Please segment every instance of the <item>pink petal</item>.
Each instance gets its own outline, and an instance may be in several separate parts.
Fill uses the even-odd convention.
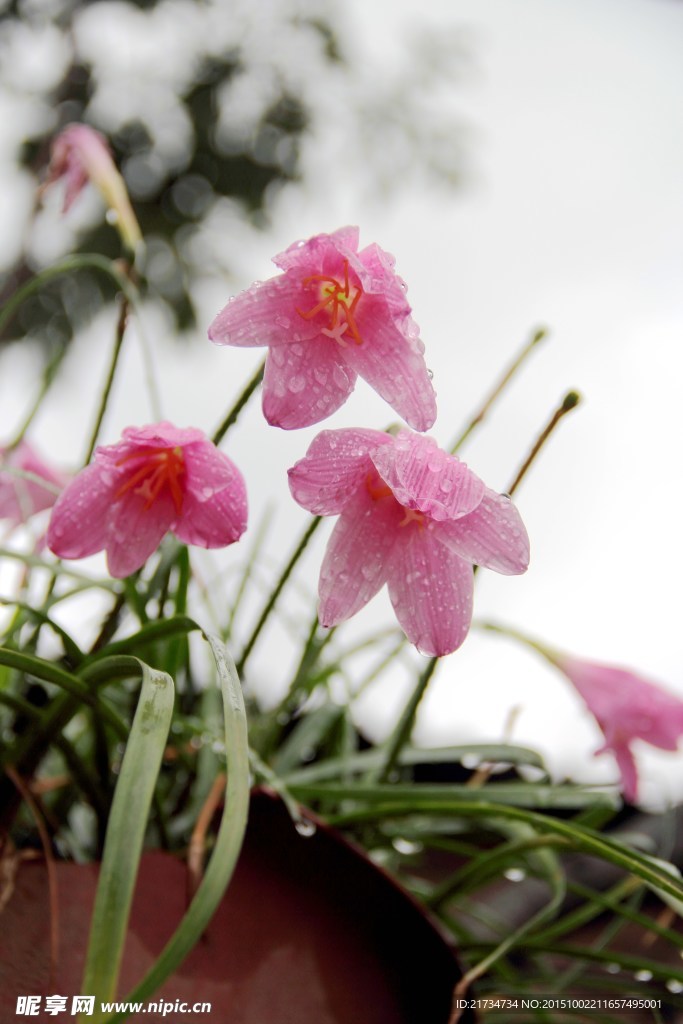
[[[238,540],[246,528],[247,518],[247,499],[244,481],[240,472],[231,460],[207,440],[186,445],[183,451],[185,463],[184,490],[182,510],[173,527],[173,532],[182,542],[208,548],[226,546]]]
[[[470,513],[453,521],[435,524],[434,535],[451,550],[468,561],[506,575],[513,575],[525,572],[529,563],[529,538],[518,511],[510,499],[486,488],[480,504]]]
[[[404,328],[403,333],[418,335],[419,329],[409,320],[411,308],[406,295],[407,289],[405,283],[395,272],[395,258],[376,243],[371,243],[357,255],[362,267],[358,273],[364,291],[369,294],[382,294],[386,300],[391,314],[394,319],[402,322]]]
[[[265,418],[271,424],[287,430],[311,425],[327,417],[342,405],[354,388],[356,376],[340,357],[337,343],[321,336],[314,344],[282,346],[270,349],[266,362],[263,387],[263,410]]]
[[[615,756],[620,773],[621,779],[621,786],[624,797],[630,804],[636,804],[638,793],[638,777],[635,759],[629,745],[625,741],[615,745],[611,748]]]
[[[47,533],[47,545],[57,556],[65,558],[83,558],[105,548],[107,520],[110,513],[116,487],[116,476],[103,466],[93,463],[80,472],[60,495],[53,509]]]
[[[432,656],[446,655],[457,649],[467,636],[472,616],[473,576],[472,567],[436,541],[431,533],[417,523],[403,527],[405,537],[394,547],[388,571],[389,594],[398,620],[408,639],[424,654]]]
[[[349,618],[362,608],[378,591],[386,580],[388,561],[398,537],[403,512],[391,497],[373,500],[366,488],[361,488],[350,499],[339,519],[330,538],[321,569],[319,585],[319,620],[324,627],[333,626]]]
[[[441,450],[432,438],[424,437],[401,430],[391,447],[385,447],[373,454],[373,461],[379,473],[392,490],[397,500],[407,508],[418,509],[437,521],[452,519],[465,515],[475,509],[482,499],[486,488],[483,482],[455,457]]]
[[[284,271],[294,270],[299,271],[304,270],[306,274],[323,272],[326,263],[331,259],[340,262],[345,258],[353,260],[358,248],[359,228],[350,226],[328,234],[320,234],[309,239],[295,242],[283,252],[274,257],[273,262]]]
[[[436,418],[436,398],[423,355],[424,347],[416,333],[416,328],[411,320],[394,320],[386,299],[382,296],[365,293],[359,301],[356,312],[356,321],[362,344],[350,341],[342,350],[345,360],[362,377],[403,417],[410,426],[419,431],[430,429]]]
[[[340,513],[357,489],[361,486],[373,466],[367,454],[381,446],[393,443],[391,436],[385,433],[368,429],[324,430],[316,436],[303,459],[299,460],[288,472],[290,490],[295,500],[303,507],[316,515],[331,515]]]
[[[284,274],[256,284],[231,299],[210,325],[208,333],[209,339],[217,344],[249,347],[260,346],[279,346],[309,341],[320,334],[320,325],[301,316],[296,309],[302,307],[303,293],[301,276]]]
[[[108,568],[111,575],[117,578],[124,578],[139,569],[156,549],[175,519],[175,509],[171,496],[162,492],[148,509],[143,496],[131,491],[123,495],[113,508],[107,526],[106,544]]]

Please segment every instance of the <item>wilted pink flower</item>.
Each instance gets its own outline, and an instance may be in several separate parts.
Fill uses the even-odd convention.
[[[109,146],[103,135],[87,125],[70,124],[57,135],[52,144],[50,165],[46,185],[58,180],[65,181],[65,195],[63,209],[66,213],[89,180],[100,190],[107,207],[115,214],[117,228],[125,244],[133,251],[141,239],[140,229],[132,209],[124,181],[114,163]]]
[[[296,501],[314,514],[340,516],[330,539],[321,570],[319,588],[319,619],[324,626],[334,626],[358,612],[386,582],[399,623],[410,641],[427,655],[444,655],[458,648],[468,633],[472,614],[473,562],[507,575],[525,572],[529,556],[528,537],[517,510],[508,497],[494,493],[457,458],[442,451],[432,439],[404,430],[397,437],[373,430],[343,429],[322,432],[314,439],[305,457],[289,470],[290,489]]]
[[[29,517],[52,506],[56,501],[59,493],[67,482],[67,477],[47,464],[26,440],[22,440],[17,446],[9,448],[0,448],[0,519],[8,519],[15,525],[25,522]],[[39,480],[45,480],[45,485],[41,484]]]
[[[125,577],[140,568],[157,547],[167,531],[171,531],[180,541],[207,548],[226,546],[238,540],[246,527],[247,507],[245,485],[239,470],[200,430],[192,428],[180,429],[167,422],[141,427],[127,427],[119,444],[97,448],[93,462],[79,473],[63,493],[54,507],[48,531],[48,547],[61,558],[80,558],[105,549],[110,573],[115,577]]]
[[[567,655],[544,652],[570,680],[597,721],[605,737],[605,743],[596,753],[611,751],[615,756],[620,773],[624,795],[631,802],[636,802],[638,791],[638,780],[636,764],[630,745],[637,738],[665,750],[677,750],[679,737],[683,734],[683,701],[658,686],[629,670],[582,660]]]
[[[394,272],[394,259],[375,243],[358,252],[358,228],[349,227],[294,244],[272,260],[285,273],[255,285],[233,298],[211,324],[208,337],[217,344],[269,347],[264,377],[263,412],[269,423],[289,430],[322,421],[342,405],[353,389],[359,374],[414,428],[421,431],[431,427],[436,417],[435,395],[424,359],[418,328],[411,317],[404,283]]]

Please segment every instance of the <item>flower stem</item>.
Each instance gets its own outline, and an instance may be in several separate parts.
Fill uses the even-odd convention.
[[[534,333],[498,381],[483,403],[478,411],[472,418],[462,433],[453,444],[450,450],[454,455],[464,443],[475,428],[484,420],[494,403],[525,362],[538,343],[547,337],[548,330],[541,326]]]
[[[229,429],[237,420],[240,413],[262,380],[266,361],[262,361],[259,365],[255,373],[242,392],[236,402],[214,434],[212,440],[215,445],[219,445],[222,440]]]
[[[237,666],[238,675],[242,674],[246,662],[263,628],[296,564],[307,546],[310,539],[321,522],[321,516],[316,516],[307,528],[284,569],[276,585],[264,607],[260,616],[243,650]]]
[[[425,669],[418,679],[417,683],[393,731],[385,745],[386,753],[384,763],[376,778],[379,783],[388,781],[403,748],[410,738],[418,708],[439,661],[439,657],[431,657]]]
[[[7,302],[0,312],[0,333],[11,320],[25,299],[38,290],[51,279],[83,268],[97,269],[108,275],[132,302],[135,294],[126,272],[119,263],[97,254],[75,254],[43,270],[23,285]]]
[[[116,331],[113,351],[109,369],[92,434],[84,461],[84,466],[89,463],[96,445],[110,396],[117,367],[127,324],[130,305],[125,293],[122,297]]]
[[[555,410],[533,445],[526,459],[517,473],[507,490],[507,494],[512,496],[519,486],[523,478],[550,436],[562,418],[580,403],[582,397],[575,391],[569,391]]]

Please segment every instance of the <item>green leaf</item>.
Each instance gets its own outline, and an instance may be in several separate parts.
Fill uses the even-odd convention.
[[[218,906],[231,879],[241,847],[247,822],[250,786],[247,723],[240,683],[233,661],[221,641],[206,634],[215,661],[223,702],[226,753],[228,766],[224,814],[216,837],[213,853],[202,881],[185,915],[171,938],[146,976],[126,998],[128,1002],[142,1001],[148,998],[180,964],[199,940]],[[108,1019],[108,1024],[124,1020],[127,1014],[118,1014]]]
[[[174,690],[172,678],[141,663],[142,685],[139,702],[132,725],[112,803],[91,925],[82,990],[96,997],[96,1008],[102,1000],[111,1000],[115,995],[131,905],[149,812],[172,717],[174,698]],[[104,1019],[95,1009],[95,1021]]]
[[[428,748],[403,747],[396,762],[398,767],[422,764],[447,763],[461,763],[464,757],[477,757],[480,763],[522,765],[529,765],[545,771],[544,762],[538,753],[528,748],[502,744],[471,744],[448,747]],[[367,773],[382,767],[386,756],[382,749],[372,749],[343,757],[317,762],[288,774],[286,780],[289,785],[304,784],[337,778],[345,774]]]

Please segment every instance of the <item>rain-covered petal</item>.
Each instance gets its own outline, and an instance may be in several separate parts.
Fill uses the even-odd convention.
[[[164,421],[143,427],[127,427],[119,444],[100,447],[95,451],[95,461],[78,474],[55,506],[48,533],[48,547],[62,557],[78,558],[106,548],[109,570],[113,576],[123,577],[140,568],[156,548],[167,531],[172,530],[181,541],[207,547],[225,546],[238,540],[246,526],[247,506],[244,482],[239,470],[201,431],[194,428],[178,428]]]
[[[53,508],[47,535],[47,545],[57,556],[65,558],[82,558],[101,550],[105,546],[106,526],[114,497],[116,477],[107,468],[94,463],[81,471],[63,491]]]
[[[271,424],[287,430],[311,425],[329,416],[344,403],[354,387],[356,375],[339,356],[338,346],[326,337],[316,340],[314,349],[297,344],[271,348],[267,356],[263,384],[263,410],[265,418]]]
[[[121,497],[112,508],[107,522],[106,541],[107,563],[110,574],[116,578],[123,578],[138,570],[155,551],[175,518],[175,507],[170,494],[164,492],[150,505],[143,495],[130,491]]]
[[[394,548],[388,568],[389,595],[398,620],[408,639],[424,654],[432,656],[446,655],[457,649],[467,636],[472,616],[473,574],[472,567],[437,542],[431,533],[416,522],[403,528],[404,534]]]
[[[423,431],[433,424],[436,414],[435,397],[417,327],[410,315],[404,282],[395,274],[393,258],[374,244],[357,253],[358,229],[345,228],[331,234],[321,234],[293,245],[274,259],[285,272],[280,276],[257,284],[230,301],[212,322],[208,337],[218,344],[265,345],[270,348],[264,381],[264,411],[270,423],[287,429],[316,423],[336,410],[351,392],[359,373],[415,428]],[[316,373],[328,381],[315,380]]]
[[[238,540],[246,528],[247,518],[247,501],[246,490],[241,473],[229,458],[208,441],[192,443],[184,449],[185,471],[184,492],[182,510],[172,528],[176,537],[185,543],[208,548],[226,546]]]
[[[407,431],[400,431],[392,447],[386,447],[373,454],[373,461],[379,473],[392,490],[397,500],[407,508],[419,509],[435,521],[454,520],[469,513],[479,505],[486,489],[484,483],[456,457],[441,450],[432,438],[420,436]]]
[[[331,535],[321,569],[319,585],[319,618],[322,625],[327,627],[335,625],[349,618],[362,608],[379,590],[387,578],[387,563],[398,537],[399,525],[403,512],[391,497],[375,500],[366,488],[361,488],[353,496],[342,513]]]
[[[364,295],[358,305],[356,323],[362,342],[358,344],[350,342],[343,348],[343,355],[349,365],[374,388],[381,397],[399,413],[413,429],[421,431],[429,429],[436,420],[436,397],[424,356],[424,347],[417,333],[408,333],[406,326],[417,329],[411,320],[406,324],[391,315],[386,301],[380,296]]]
[[[282,275],[263,282],[257,282],[245,291],[232,298],[210,325],[208,333],[209,339],[218,345],[231,345],[247,347],[296,344],[316,338],[320,332],[319,326],[313,322],[302,318],[298,311],[302,298],[302,280],[286,275]]]
[[[303,270],[307,273],[321,272],[329,266],[330,255],[333,259],[353,257],[357,252],[359,237],[359,229],[355,226],[347,226],[330,233],[322,233],[305,240],[300,240],[293,243],[285,250],[274,257],[273,262],[284,271]]]
[[[482,500],[472,512],[452,521],[434,524],[434,535],[451,550],[470,562],[506,575],[515,575],[525,572],[529,563],[529,539],[519,512],[508,496],[497,494],[486,487]]]
[[[323,431],[316,436],[303,459],[299,460],[288,472],[290,490],[295,500],[303,507],[316,515],[328,515],[340,513],[355,492],[364,482],[372,466],[369,454],[384,445],[393,445],[393,438],[385,433],[369,429],[342,429]]]

